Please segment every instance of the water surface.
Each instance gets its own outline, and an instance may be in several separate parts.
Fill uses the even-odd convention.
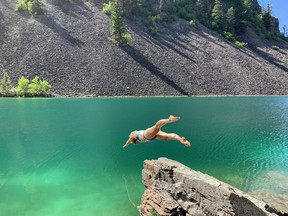
[[[0,215],[11,216],[19,215],[28,216],[64,216],[117,215],[122,216],[139,215],[134,205],[139,205],[144,188],[141,181],[141,172],[143,160],[164,157],[176,160],[196,170],[206,173],[252,194],[263,198],[287,211],[288,199],[288,97],[205,97],[203,98],[139,98],[35,99],[0,99]],[[156,141],[122,149],[131,130],[144,129],[155,123],[158,119],[167,117],[171,114],[182,116],[180,121],[163,127],[164,131],[175,132],[191,141],[192,147],[188,148],[174,141],[164,142]]]

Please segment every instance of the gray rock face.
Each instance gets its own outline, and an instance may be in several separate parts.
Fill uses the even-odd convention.
[[[229,185],[203,173],[195,171],[187,167],[176,161],[165,158],[160,158],[157,160],[144,160],[144,168],[142,172],[142,179],[146,189],[142,197],[142,203],[138,208],[141,216],[162,215],[166,216],[177,215],[183,215],[203,216],[207,215],[212,216],[229,216],[236,215],[241,216],[288,215],[287,213],[281,212],[262,201],[258,200],[251,196]]]

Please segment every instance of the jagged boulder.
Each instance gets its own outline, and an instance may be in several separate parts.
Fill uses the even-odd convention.
[[[247,215],[251,216],[278,215],[288,215],[288,214],[277,210],[266,203],[255,198],[229,185],[203,173],[195,171],[187,167],[176,161],[165,158],[160,158],[157,160],[144,160],[144,168],[142,172],[142,179],[146,189],[142,197],[142,203],[138,208],[141,216],[162,215],[166,216],[179,215],[187,216],[191,215],[204,216],[208,215],[223,216],[232,216],[237,215],[242,216]]]

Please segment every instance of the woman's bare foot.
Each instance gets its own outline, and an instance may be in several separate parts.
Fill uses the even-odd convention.
[[[172,115],[169,116],[169,121],[172,122],[178,121],[180,118],[181,117],[176,117]]]
[[[180,141],[180,142],[186,146],[186,147],[190,147],[191,145],[189,141],[184,137],[182,137]]]

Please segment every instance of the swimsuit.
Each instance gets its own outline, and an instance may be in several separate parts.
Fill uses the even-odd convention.
[[[139,130],[141,131],[137,131],[136,136],[136,140],[140,142],[151,142],[155,140],[156,139],[156,135],[154,138],[150,139],[145,136],[145,131],[147,130]],[[145,140],[141,140],[139,136],[140,136],[141,133],[142,135],[144,139]]]

